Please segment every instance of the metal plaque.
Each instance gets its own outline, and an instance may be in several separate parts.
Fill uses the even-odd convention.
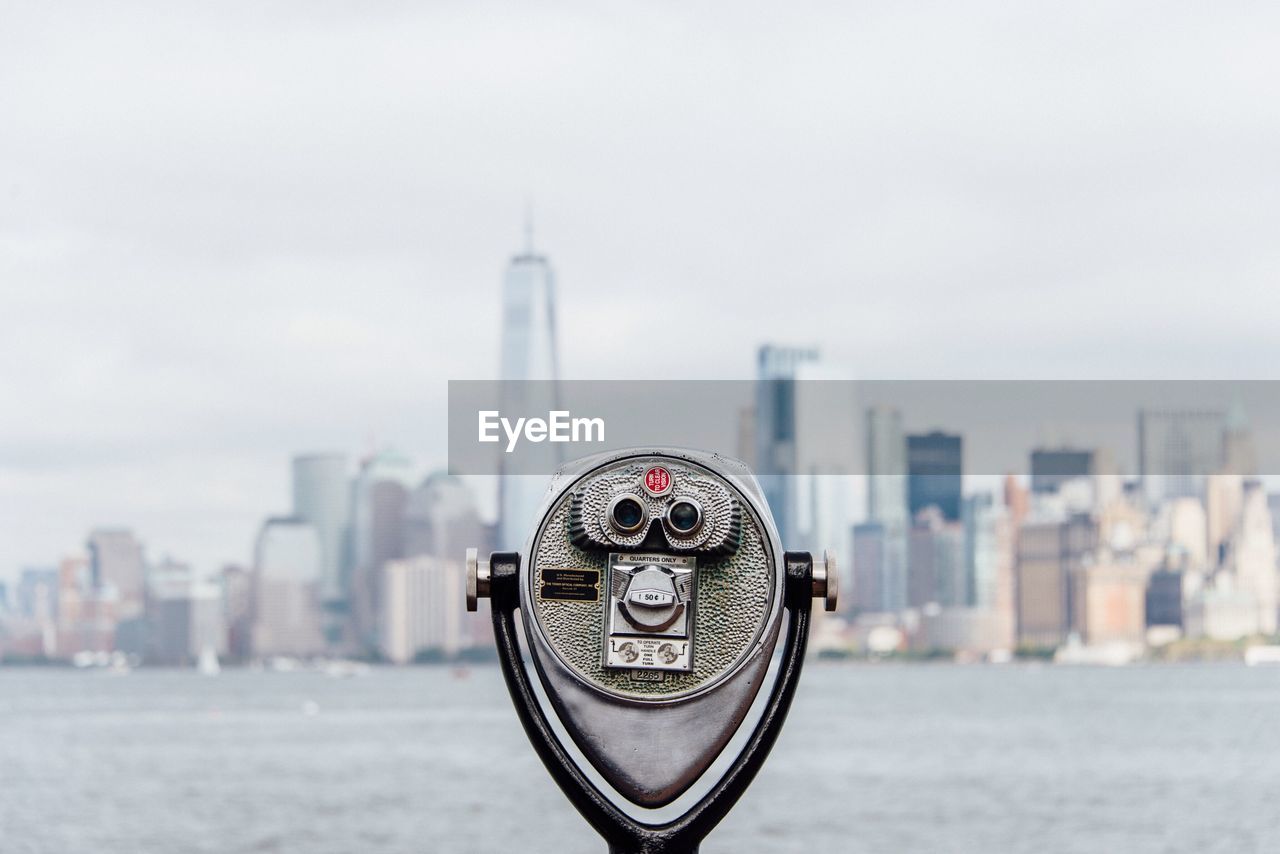
[[[539,589],[539,599],[551,601],[574,601],[595,602],[599,600],[599,586],[600,573],[598,569],[575,568],[547,568],[542,571]]]

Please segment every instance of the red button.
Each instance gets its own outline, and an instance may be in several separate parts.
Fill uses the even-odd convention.
[[[660,466],[654,466],[646,471],[644,478],[644,487],[651,495],[658,496],[663,495],[670,491],[672,482],[671,476],[668,470]]]

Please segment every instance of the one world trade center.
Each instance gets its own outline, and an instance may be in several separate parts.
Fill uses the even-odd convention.
[[[545,413],[556,406],[559,400],[559,369],[557,349],[554,273],[546,257],[533,251],[531,224],[526,224],[526,244],[523,251],[513,256],[504,274],[500,377],[502,381],[502,412],[526,415],[538,410]],[[550,475],[560,464],[558,445],[543,443],[535,453],[544,453],[548,459],[535,461],[533,452],[524,456],[522,471],[538,470],[538,474],[516,474],[500,465],[497,544],[500,549],[520,549],[527,536]]]

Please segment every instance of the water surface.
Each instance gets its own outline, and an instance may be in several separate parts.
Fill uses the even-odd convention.
[[[550,781],[520,731],[497,668],[480,667],[461,678],[449,668],[381,669],[344,681],[318,674],[227,671],[214,679],[177,671],[138,671],[125,676],[58,670],[0,669],[0,850],[6,854],[140,854],[284,852],[320,854],[520,851],[526,854],[600,854],[605,848]],[[813,663],[808,666],[787,727],[754,786],[703,846],[703,852],[1248,852],[1280,849],[1280,669],[1209,666],[1143,667],[1113,670],[1040,667],[875,666]]]

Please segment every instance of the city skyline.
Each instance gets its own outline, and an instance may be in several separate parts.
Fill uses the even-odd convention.
[[[299,518],[316,524],[316,498],[306,496],[306,470],[318,465],[330,481],[327,485],[329,503],[336,499],[343,509],[326,508],[330,517],[319,522],[317,533],[329,542],[323,567],[325,597],[331,596],[336,584],[332,578],[337,571],[332,549],[357,549],[353,532],[345,532],[349,539],[340,543],[333,539],[341,534],[333,527],[335,519],[345,518],[361,467],[382,459],[392,459],[407,490],[445,473],[448,466],[427,464],[386,445],[360,454],[348,450],[292,451],[286,457],[293,471],[279,482],[286,496],[283,503],[252,522],[249,535],[250,544],[264,518]],[[1169,474],[1143,475],[1141,460],[1144,417],[1175,418],[1181,411],[1138,406],[1134,441],[1133,462],[1126,468],[1115,467],[1116,451],[1108,446],[1088,446],[1072,442],[1045,442],[1029,436],[1021,452],[1026,466],[1000,472],[974,472],[965,467],[956,484],[945,487],[956,494],[945,501],[957,511],[943,511],[950,518],[958,518],[958,498],[998,492],[1003,478],[1014,477],[1035,492],[1037,460],[1100,458],[1107,461],[1107,471],[1145,488],[1152,500],[1160,501],[1164,494],[1147,483],[1164,484]],[[209,562],[192,561],[186,552],[154,546],[155,540],[147,536],[142,526],[125,519],[113,522],[91,521],[72,542],[79,546],[63,544],[62,548],[28,561],[0,567],[0,582],[13,584],[25,570],[49,569],[65,559],[92,559],[94,536],[116,532],[139,538],[153,561],[175,560],[197,567],[196,575],[210,578],[227,566],[253,562],[254,546],[221,548]],[[875,491],[886,489],[910,491],[908,452],[911,442],[938,438],[957,439],[962,447],[965,435],[933,423],[926,429],[917,427],[896,410],[892,410],[903,445],[898,463],[902,473],[869,477],[876,469],[876,455],[870,447],[848,449],[867,454],[865,474],[851,474],[852,481],[866,484],[852,489],[856,497],[850,505],[842,505],[842,518],[833,521],[836,528],[878,521],[873,506]],[[499,523],[498,476],[476,474],[459,476],[475,498],[481,518],[491,524]],[[1189,413],[1192,417],[1217,417],[1224,437],[1230,420],[1227,414],[1196,410]],[[1267,489],[1273,489],[1280,475],[1258,473],[1251,475]],[[1194,468],[1201,472],[1197,479],[1202,482],[1209,463],[1197,456]],[[808,475],[794,474],[781,478],[780,483],[803,483]],[[873,413],[887,414],[877,404],[862,412],[862,417],[870,419]],[[947,478],[924,474],[924,481],[941,482]],[[902,518],[909,522],[915,511],[909,509]],[[919,507],[935,503],[927,498],[920,499]],[[771,345],[762,345],[760,350],[779,350]],[[874,435],[874,429],[862,435],[865,440]],[[1056,479],[1044,481],[1061,484],[1060,472]],[[323,478],[320,473],[310,473],[311,479]],[[963,452],[952,462],[963,463]],[[755,453],[744,453],[743,460],[749,460]],[[729,453],[743,453],[740,449],[725,449]],[[1246,422],[1243,435],[1249,435]],[[757,470],[757,476],[770,477]],[[813,499],[805,498],[806,507]],[[326,523],[331,530],[324,534]]]
[[[1276,545],[1280,500],[1234,461],[1252,461],[1253,438],[1243,420],[1201,410],[1140,410],[1138,431],[1160,422],[1160,464],[1151,483],[1116,473],[1101,450],[1031,448],[1029,476],[1006,476],[1002,491],[960,491],[962,434],[905,434],[899,412],[871,406],[864,414],[872,430],[862,451],[869,471],[906,462],[901,474],[826,479],[827,499],[856,488],[867,492],[866,515],[820,516],[805,507],[817,496],[805,475],[786,475],[793,487],[770,497],[771,509],[782,519],[793,518],[791,536],[836,545],[848,559],[841,574],[855,582],[838,620],[819,630],[821,650],[874,652],[870,633],[895,631],[898,652],[954,651],[956,655],[1072,653],[1082,637],[1099,656],[1118,646],[1124,658],[1168,644],[1171,633],[1212,644],[1275,634],[1280,608]],[[87,533],[84,555],[66,555],[48,572],[27,570],[14,590],[0,590],[0,629],[11,629],[8,653],[25,656],[139,655],[146,664],[184,665],[229,653],[236,662],[284,657],[371,656],[399,663],[440,660],[486,647],[460,609],[463,547],[491,548],[498,526],[479,517],[474,492],[456,476],[438,472],[417,483],[407,458],[386,451],[349,463],[344,455],[298,454],[285,468],[294,484],[294,512],[262,520],[249,569],[226,565],[215,579],[170,556],[148,560],[143,542],[129,529],[98,527]],[[803,436],[812,417],[789,369],[762,373],[748,451],[772,457],[787,471],[795,459],[812,459],[814,449],[787,437]],[[765,346],[761,364],[773,358],[816,355]],[[1207,455],[1216,474],[1194,477]],[[1158,473],[1168,471],[1188,479],[1171,482]],[[332,561],[332,542],[346,544]]]
[[[1262,459],[1238,387],[1229,410],[1167,402],[1135,410],[1137,478],[1124,476],[1110,447],[1036,443],[1025,447],[1026,477],[1006,471],[1001,492],[965,490],[965,478],[989,478],[992,472],[965,464],[966,430],[999,434],[1022,408],[1040,412],[1023,383],[996,397],[947,383],[944,396],[979,404],[979,424],[913,431],[904,412],[938,397],[939,384],[906,384],[916,395],[859,409],[839,366],[825,363],[818,347],[760,344],[748,399],[723,398],[721,408],[740,408],[730,430],[739,454],[756,473],[783,540],[851,558],[840,574],[855,585],[838,617],[817,622],[818,647],[828,651],[1003,657],[1050,654],[1063,660],[1132,662],[1184,637],[1202,653],[1214,644],[1275,635],[1280,611],[1275,505],[1256,476]],[[225,562],[215,576],[169,554],[148,561],[145,545],[129,527],[95,525],[81,552],[64,552],[53,570],[23,568],[12,604],[0,585],[0,658],[188,666],[216,673],[220,656],[240,663],[350,656],[399,664],[483,656],[490,643],[460,611],[463,548],[511,548],[533,520],[543,479],[559,462],[557,449],[542,445],[533,461],[498,462],[497,475],[467,483],[451,472],[422,476],[408,455],[385,446],[352,460],[344,453],[295,453],[290,462],[290,510],[261,520],[248,568]],[[506,411],[529,411],[529,389],[551,388],[551,407],[561,406],[554,276],[549,258],[535,253],[528,221],[525,244],[503,274],[500,406]],[[1071,384],[1050,389],[1048,400],[1087,421],[1099,389]],[[473,487],[496,487],[496,519],[484,520]],[[629,390],[623,394],[627,417],[645,408]]]

